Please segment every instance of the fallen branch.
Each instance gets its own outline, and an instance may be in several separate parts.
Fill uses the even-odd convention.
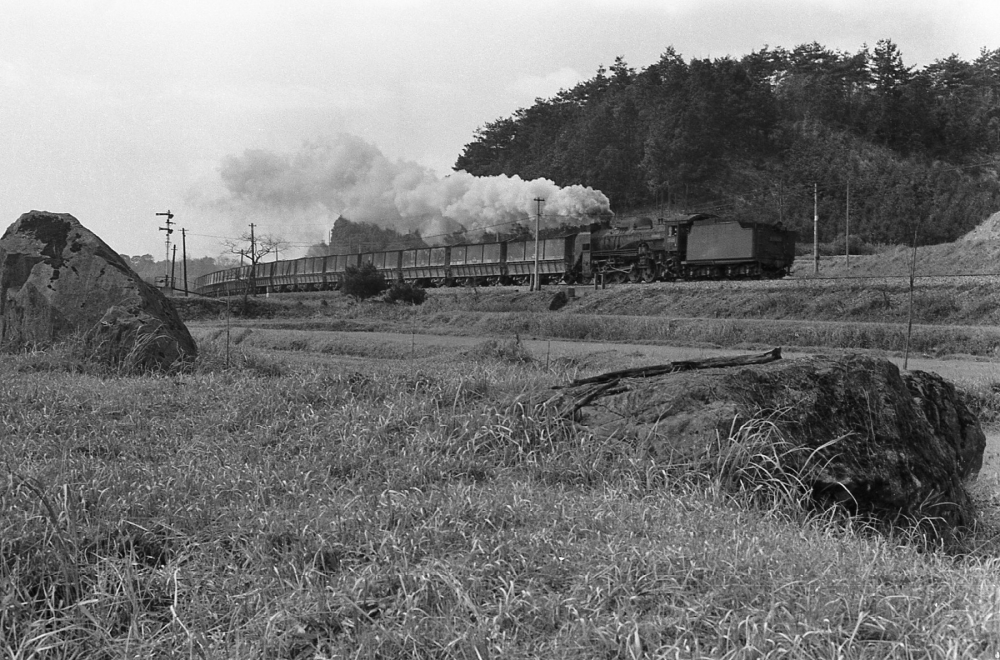
[[[764,364],[781,359],[781,348],[777,347],[763,354],[752,355],[727,356],[697,360],[688,360],[610,372],[587,378],[579,379],[563,386],[556,386],[552,389],[566,389],[589,384],[613,382],[625,378],[641,378],[652,377],[677,372],[711,368],[718,368]]]
[[[663,364],[609,372],[592,377],[575,380],[568,384],[551,388],[563,391],[550,399],[547,403],[569,399],[569,404],[564,409],[562,414],[572,416],[579,410],[601,397],[628,391],[630,387],[626,384],[621,384],[622,380],[654,377],[672,373],[712,368],[721,368],[764,364],[781,359],[781,348],[777,347],[765,353],[757,355],[743,355],[680,361]]]

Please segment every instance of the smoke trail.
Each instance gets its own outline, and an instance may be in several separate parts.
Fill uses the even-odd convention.
[[[535,216],[535,198],[545,198],[544,213],[552,221],[553,216],[582,216],[609,211],[609,201],[603,193],[584,186],[559,187],[547,179],[525,181],[516,176],[475,177],[461,170],[442,178],[415,162],[391,161],[374,146],[355,136],[342,134],[335,138],[308,142],[296,153],[284,154],[255,150],[225,159],[220,171],[225,197],[216,201],[216,207],[228,206],[259,218],[268,214],[301,219],[306,217],[329,227],[339,215],[403,232],[418,231],[425,237],[464,228],[472,232],[507,222],[522,221]]]

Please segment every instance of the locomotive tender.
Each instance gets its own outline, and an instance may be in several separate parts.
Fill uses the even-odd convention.
[[[778,226],[722,219],[706,213],[677,219],[639,222],[626,226],[595,223],[563,236],[538,240],[539,275],[543,283],[629,282],[695,279],[776,278],[787,275],[794,259],[796,233]],[[531,239],[383,251],[258,263],[252,273],[249,265],[210,273],[194,280],[194,292],[205,295],[228,295],[247,292],[333,290],[341,287],[347,267],[372,262],[388,281],[400,281],[422,286],[528,284],[535,268],[535,241]]]

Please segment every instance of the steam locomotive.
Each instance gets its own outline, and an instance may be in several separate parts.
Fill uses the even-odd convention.
[[[796,233],[772,224],[739,222],[707,214],[697,214],[675,219],[643,220],[628,224],[594,223],[564,235],[537,241],[537,267],[541,283],[594,283],[595,279],[608,283],[704,279],[779,278],[788,274],[794,258]],[[261,263],[214,272],[195,279],[194,290],[202,295],[229,295],[247,291],[266,292],[333,290],[341,287],[347,268],[372,262],[388,281],[400,281],[425,286],[528,284],[536,267],[536,241],[532,239],[419,248],[316,257]]]

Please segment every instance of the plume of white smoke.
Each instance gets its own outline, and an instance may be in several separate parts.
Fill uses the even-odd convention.
[[[418,231],[427,238],[463,228],[471,232],[535,217],[537,197],[545,199],[543,213],[549,224],[609,211],[609,201],[602,192],[578,185],[561,188],[548,179],[523,180],[516,176],[477,177],[462,171],[441,178],[429,169],[413,162],[391,161],[374,146],[357,137],[343,134],[333,138],[308,142],[299,151],[285,155],[256,149],[224,160],[220,173],[225,195],[213,203],[219,210],[230,209],[241,218],[274,216],[293,219],[296,224],[309,217],[311,223],[329,228],[339,215],[403,232]],[[279,230],[283,223],[273,221],[270,225]],[[301,237],[305,232],[292,232]]]

